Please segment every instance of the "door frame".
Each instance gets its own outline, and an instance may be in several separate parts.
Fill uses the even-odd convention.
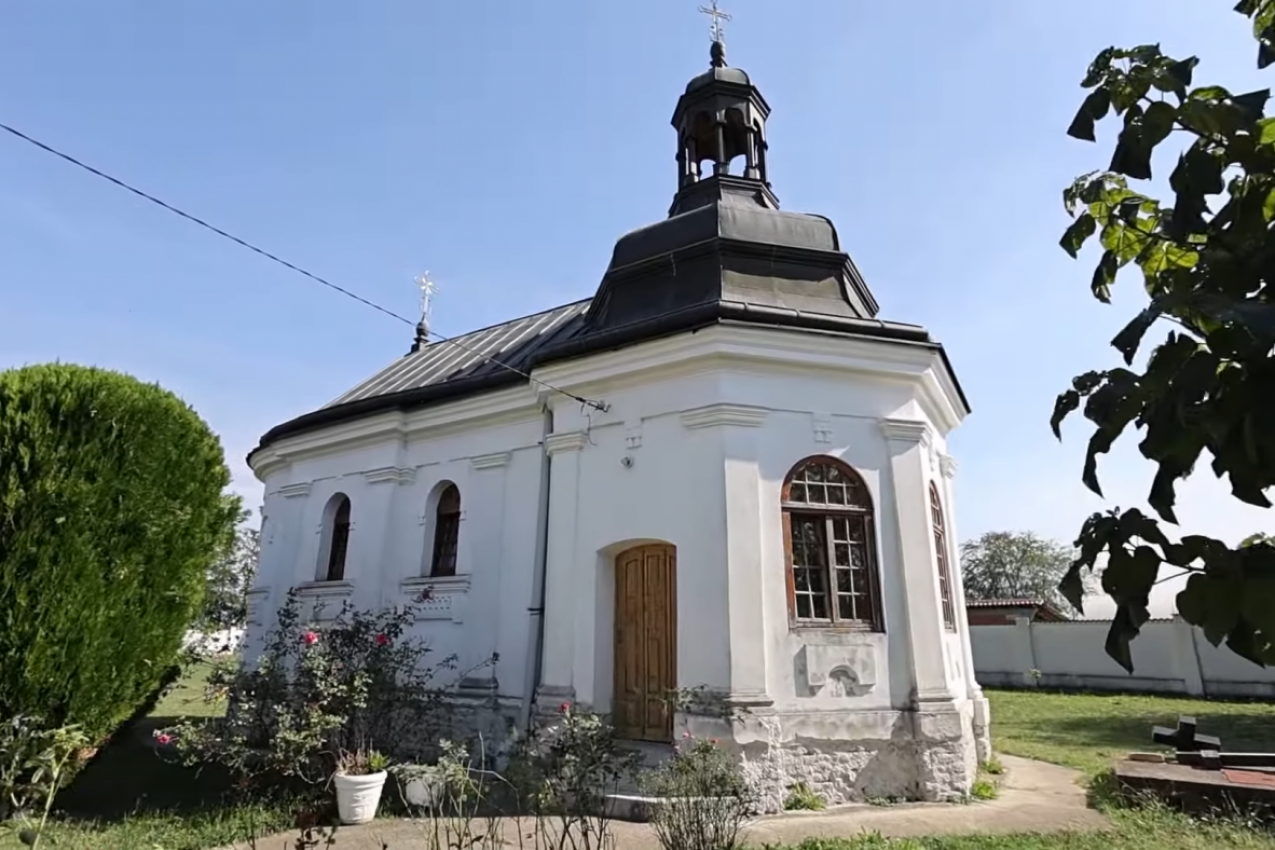
[[[668,575],[666,603],[668,612],[667,630],[669,673],[670,682],[666,683],[671,691],[677,689],[678,675],[677,548],[674,544],[661,541],[652,541],[626,547],[614,556],[612,563],[614,590],[612,602],[613,612],[612,645],[612,711],[614,715],[622,702],[620,688],[622,681],[623,660],[620,656],[620,630],[624,622],[621,602],[624,585],[622,577],[623,563],[644,550],[662,550],[668,559]],[[674,711],[670,708],[667,713],[664,736],[656,738],[644,735],[639,735],[631,739],[668,743],[672,742]],[[626,734],[633,730],[621,730],[617,725],[617,731]]]

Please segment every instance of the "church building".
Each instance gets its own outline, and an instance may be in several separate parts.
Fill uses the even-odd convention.
[[[328,405],[270,429],[248,460],[265,489],[262,556],[250,607],[249,652],[292,589],[316,604],[320,621],[348,602],[359,609],[419,603],[415,629],[442,656],[456,653],[463,668],[498,653],[498,663],[461,683],[463,693],[493,696],[515,724],[569,701],[608,715],[624,739],[668,745],[683,726],[709,730],[709,721],[670,711],[664,698],[671,689],[707,688],[747,714],[719,734],[775,810],[793,783],[804,782],[831,803],[871,798],[948,799],[968,794],[979,760],[988,757],[988,708],[975,677],[953,522],[953,462],[946,438],[970,411],[944,350],[922,327],[879,319],[876,300],[827,217],[782,210],[768,178],[767,102],[745,72],[729,65],[717,38],[709,69],[689,82],[674,109],[677,173],[667,218],[620,236],[594,297],[432,344],[423,326],[411,351]]]

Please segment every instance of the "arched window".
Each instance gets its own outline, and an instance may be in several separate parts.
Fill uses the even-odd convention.
[[[936,485],[931,481],[929,488],[929,493],[933,535],[939,576],[940,596],[945,627],[952,631],[956,631],[956,621],[952,590],[952,585],[944,518],[940,497]]]
[[[460,493],[456,485],[448,483],[441,493],[437,505],[430,575],[434,577],[446,577],[456,575],[457,550],[461,505]]]
[[[819,456],[800,461],[787,476],[781,495],[785,543],[790,614],[796,625],[823,625],[874,631],[882,630],[880,590],[873,533],[873,510],[870,496],[860,475],[847,465],[832,457]]]
[[[326,566],[322,578],[327,581],[344,581],[350,529],[351,501],[345,494],[336,494],[329,503],[326,522],[328,536]]]

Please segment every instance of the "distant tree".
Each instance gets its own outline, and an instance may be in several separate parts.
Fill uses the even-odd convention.
[[[1219,85],[1191,86],[1197,58],[1178,60],[1164,55],[1157,45],[1104,49],[1094,59],[1081,85],[1090,90],[1067,133],[1080,140],[1095,141],[1095,124],[1114,112],[1121,124],[1108,168],[1079,177],[1064,193],[1065,206],[1074,218],[1061,243],[1073,258],[1095,234],[1103,249],[1090,283],[1094,297],[1106,304],[1120,270],[1137,266],[1148,303],[1112,340],[1125,366],[1082,374],[1058,398],[1051,424],[1057,436],[1063,419],[1084,405],[1083,414],[1094,425],[1081,479],[1101,496],[1096,463],[1131,426],[1144,432],[1138,450],[1157,467],[1147,501],[1162,522],[1176,524],[1176,486],[1207,459],[1215,476],[1227,479],[1236,500],[1264,508],[1272,506],[1267,492],[1275,482],[1275,264],[1275,117],[1265,117],[1269,89],[1235,95]],[[1062,582],[1061,591],[1079,608],[1086,574],[1105,558],[1102,587],[1117,605],[1105,650],[1131,672],[1130,644],[1148,618],[1152,586],[1169,576],[1190,576],[1176,599],[1177,611],[1211,640],[1260,665],[1275,663],[1275,544],[1258,537],[1236,546],[1193,533],[1171,542],[1157,520],[1136,509],[1093,514],[1075,541],[1081,554]],[[1275,0],[1241,0],[1234,10],[1252,19],[1260,69],[1275,63]],[[1168,139],[1185,145],[1167,182],[1173,194],[1171,206],[1130,187],[1130,182],[1151,180],[1153,152]],[[1139,372],[1133,365],[1146,335],[1164,322],[1168,331]]]
[[[964,542],[961,547],[961,569],[966,598],[971,601],[1002,599],[1027,599],[1051,602],[1065,609],[1071,607],[1059,590],[1060,581],[1068,572],[1077,554],[1072,548],[1030,532],[987,532],[975,540]]]
[[[206,632],[242,628],[247,624],[248,594],[254,579],[260,555],[260,530],[249,524],[251,512],[244,510],[239,516],[233,542],[222,555],[213,562],[207,574],[203,612],[199,628]]]
[[[230,477],[219,441],[196,412],[169,391],[116,372],[66,364],[48,364],[0,372],[0,719],[35,714],[53,727],[77,723],[96,744],[155,695],[179,659],[183,638],[202,610],[207,570],[230,543],[241,504],[223,496]]]

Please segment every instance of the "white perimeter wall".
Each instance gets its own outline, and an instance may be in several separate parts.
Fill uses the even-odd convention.
[[[1275,697],[1275,668],[1261,668],[1222,646],[1214,648],[1199,630],[1179,619],[1148,622],[1132,644],[1133,674],[1128,674],[1105,653],[1104,646],[1110,621],[1079,621],[1063,623],[1033,623],[1021,618],[1013,625],[979,625],[970,628],[975,671],[979,683],[986,687],[1030,687],[1170,693],[1217,697]]]

